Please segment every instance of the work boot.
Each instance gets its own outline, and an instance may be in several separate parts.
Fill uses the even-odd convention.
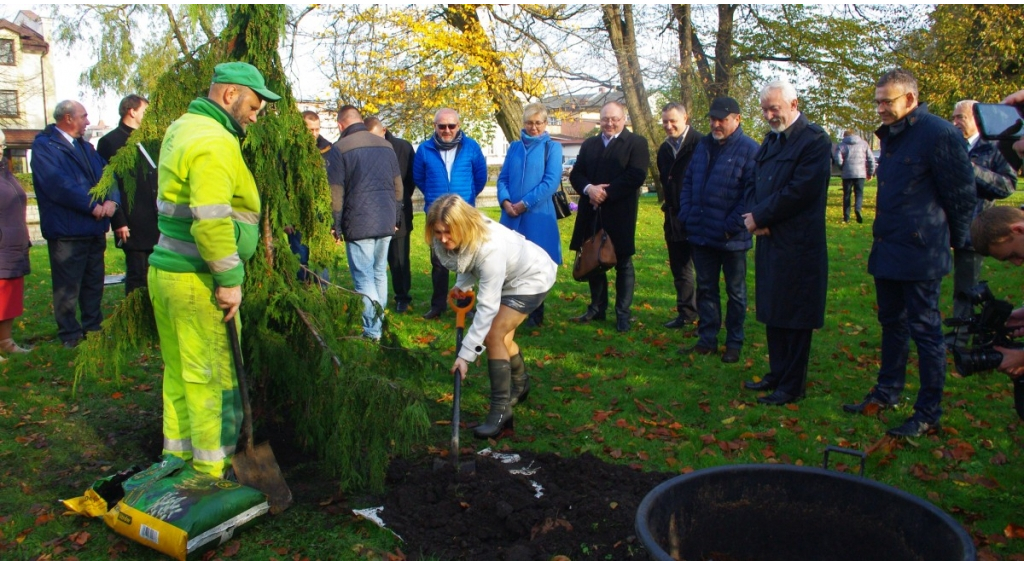
[[[510,361],[511,377],[511,383],[510,406],[514,406],[526,400],[530,391],[530,386],[529,375],[526,371],[526,367],[521,352],[511,357]]]
[[[488,416],[484,422],[473,429],[474,435],[478,438],[495,438],[507,427],[511,427],[513,416],[510,400],[511,374],[510,360],[488,360],[488,365],[491,388],[490,404]]]

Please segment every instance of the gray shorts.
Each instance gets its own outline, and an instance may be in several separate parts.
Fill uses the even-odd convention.
[[[548,293],[547,291],[539,294],[529,295],[506,295],[501,297],[500,303],[521,313],[528,315],[544,302]]]

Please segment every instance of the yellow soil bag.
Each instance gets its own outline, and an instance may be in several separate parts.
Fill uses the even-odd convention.
[[[218,545],[230,539],[235,531],[268,512],[269,505],[263,493],[233,481],[220,479],[195,471],[188,463],[177,457],[165,454],[162,461],[130,477],[123,482],[124,497],[104,515],[104,522],[116,532],[174,558],[183,560],[201,548]]]

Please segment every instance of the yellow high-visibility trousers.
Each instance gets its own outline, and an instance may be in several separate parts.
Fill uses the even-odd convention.
[[[177,456],[192,463],[197,471],[222,477],[236,449],[242,418],[241,398],[237,388],[237,380],[222,310],[216,306],[213,280],[211,274],[170,272],[150,267],[148,273],[149,291],[156,321],[164,364],[163,393],[163,453]],[[236,321],[241,334],[241,318],[236,314]]]

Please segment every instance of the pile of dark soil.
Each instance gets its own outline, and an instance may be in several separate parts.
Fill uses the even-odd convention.
[[[570,459],[551,454],[519,453],[522,460],[517,464],[509,465],[489,457],[476,456],[474,473],[456,473],[449,464],[437,469],[427,461],[394,460],[390,468],[383,517],[388,526],[405,540],[403,550],[410,559],[471,560],[549,560],[557,555],[577,560],[644,560],[650,558],[634,533],[634,519],[638,505],[648,492],[675,474],[640,472],[629,467],[606,463],[589,454]],[[528,467],[536,472],[528,476],[510,473],[509,466]]]

